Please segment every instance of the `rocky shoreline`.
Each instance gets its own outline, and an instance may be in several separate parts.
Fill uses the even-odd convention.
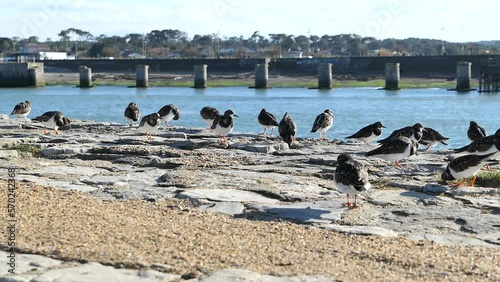
[[[172,281],[191,278],[195,281],[231,281],[228,275],[253,277],[259,281],[404,280],[478,280],[500,280],[500,272],[497,267],[500,238],[498,187],[488,187],[488,183],[477,182],[476,187],[451,188],[440,183],[439,178],[451,150],[447,148],[422,152],[402,162],[404,169],[399,169],[379,159],[363,156],[376,145],[305,139],[289,147],[278,138],[251,133],[235,133],[229,136],[230,144],[221,146],[209,131],[178,127],[161,129],[150,142],[134,129],[122,124],[76,121],[59,135],[43,135],[37,124],[23,124],[15,120],[0,120],[0,137],[1,179],[8,179],[8,168],[16,168],[16,180],[18,184],[19,222],[18,246],[21,252],[44,255],[38,259],[51,261],[37,272],[24,272],[17,281],[28,281],[58,269],[72,261],[71,267],[88,267],[88,262],[123,268],[147,269],[150,280],[143,275],[140,281]],[[350,209],[342,206],[345,196],[337,192],[332,181],[339,153],[349,153],[368,165],[373,189],[360,196],[361,209]],[[6,201],[5,180],[0,195]],[[3,237],[0,244],[5,251],[6,243]],[[0,220],[0,228],[6,228],[4,220]]]

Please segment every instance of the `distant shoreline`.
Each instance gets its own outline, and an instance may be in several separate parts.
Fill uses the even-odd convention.
[[[209,75],[207,81],[207,87],[235,87],[254,86],[255,77],[251,72],[228,75],[229,74],[217,74]],[[149,87],[192,87],[194,84],[194,79],[192,74],[180,73],[149,74]],[[347,87],[384,87],[385,82],[382,76],[357,76],[359,77],[341,75],[337,77],[334,76],[332,82],[332,88]],[[281,87],[316,87],[318,82],[317,76],[273,75],[269,75],[268,88]],[[125,86],[135,86],[135,74],[114,72],[92,73],[94,85]],[[457,82],[442,78],[425,78],[409,77],[400,79],[400,88],[454,88]],[[79,85],[79,73],[66,73],[46,72],[44,75],[46,86]]]

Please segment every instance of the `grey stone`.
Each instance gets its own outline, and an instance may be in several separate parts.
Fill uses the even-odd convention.
[[[236,149],[259,153],[270,154],[275,153],[273,152],[279,151],[288,150],[288,144],[284,143],[280,143],[278,144],[269,145],[265,144],[233,144],[229,147],[232,149]]]
[[[78,154],[85,153],[90,149],[87,147],[59,147],[53,146],[55,147],[48,147],[42,150],[40,153],[43,157],[51,157],[56,155],[67,154]]]
[[[329,223],[333,221],[340,220],[343,213],[349,209],[343,206],[344,199],[337,199],[330,201],[300,202],[294,203],[287,205],[280,204],[276,205],[253,205],[252,207],[261,211],[278,215],[283,218],[291,219],[297,221],[307,223]]]
[[[158,136],[163,138],[174,139],[183,139],[183,140],[187,139],[187,137],[186,133],[180,132],[170,132],[166,131],[168,132],[163,132],[157,135]]]
[[[78,281],[96,281],[109,282],[118,281],[116,282],[129,281],[131,282],[136,281],[176,281],[181,277],[178,275],[162,273],[157,271],[149,270],[145,271],[141,270],[121,269],[116,269],[109,266],[104,266],[98,263],[92,262],[69,268],[51,269],[32,279],[32,282],[55,282]]]
[[[239,269],[222,269],[214,272],[208,275],[202,275],[201,277],[189,280],[187,281],[194,282],[213,282],[228,281],[267,282],[330,282],[336,280],[330,277],[317,275],[309,275],[284,277],[260,274],[249,270]]]
[[[24,254],[16,253],[16,265],[15,269],[16,275],[24,274],[28,272],[38,271],[39,272],[61,264],[61,261],[46,257],[38,255]],[[4,251],[0,251],[0,265],[2,265],[2,273],[5,269],[5,273],[7,273],[5,266],[7,265],[9,257],[6,257],[10,254]],[[14,279],[10,281],[15,281]]]
[[[89,176],[102,173],[106,171],[105,170],[96,168],[86,167],[80,167],[60,166],[48,166],[33,171],[29,173],[42,175],[47,174],[61,174],[65,175],[70,174],[74,175]]]
[[[441,194],[447,191],[448,189],[447,187],[442,185],[436,184],[427,184],[423,187],[422,192],[426,193],[437,194]]]
[[[333,224],[322,225],[325,229],[334,230],[343,233],[349,234],[366,235],[373,235],[383,237],[396,237],[399,235],[392,230],[380,227],[374,226],[364,226],[360,225],[354,226],[349,226]]]
[[[15,158],[19,157],[19,155],[18,151],[14,150],[0,150],[0,158]]]
[[[39,141],[39,138],[35,137],[20,137],[18,138],[0,138],[0,148],[11,148],[21,144],[34,144]]]
[[[247,191],[236,190],[228,189],[193,189],[186,191],[184,191],[178,194],[178,198],[185,199],[207,199],[212,201],[227,202],[250,202],[267,203],[271,204],[279,202],[278,200],[269,198],[253,192]]]
[[[244,207],[245,209],[244,205],[238,202],[218,202],[211,204],[198,207],[198,209],[206,211],[222,213],[233,215],[243,213]]]
[[[21,275],[23,276],[18,275],[14,275],[8,274],[6,276],[2,277],[0,277],[0,282],[30,282],[33,277],[34,276]]]

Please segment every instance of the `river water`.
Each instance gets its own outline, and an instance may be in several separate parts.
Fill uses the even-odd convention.
[[[89,89],[82,89],[70,86],[52,86],[40,88],[0,88],[0,113],[10,114],[15,104],[25,100],[32,101],[32,111],[29,116],[33,118],[47,111],[56,110],[63,112],[68,118],[126,123],[123,112],[129,102],[135,101],[143,115],[158,111],[163,105],[174,104],[180,108],[181,118],[170,124],[184,127],[201,128],[207,127],[198,114],[203,106],[212,106],[222,112],[227,109],[232,109],[239,116],[236,120],[234,132],[262,132],[262,128],[258,125],[257,116],[263,107],[280,119],[288,111],[298,126],[298,137],[318,137],[310,131],[315,117],[326,109],[332,109],[334,114],[334,124],[327,134],[330,139],[342,139],[368,124],[381,120],[386,126],[383,136],[389,135],[393,130],[419,122],[425,126],[434,128],[449,139],[450,147],[454,148],[469,144],[466,134],[470,121],[475,120],[487,130],[488,134],[493,134],[500,126],[500,94],[487,94],[475,92],[459,93],[440,88],[426,89],[405,89],[398,91],[385,91],[374,88],[337,88],[330,90],[316,90],[299,88],[250,89],[246,87],[224,87],[201,89],[182,87],[153,87],[146,89],[130,88],[118,86],[99,86]]]

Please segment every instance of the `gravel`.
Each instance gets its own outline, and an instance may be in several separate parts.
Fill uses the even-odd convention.
[[[154,268],[158,265],[169,265],[164,271],[179,274],[188,274],[194,271],[205,273],[227,268],[240,268],[278,276],[303,275],[324,275],[341,280],[366,281],[370,280],[453,281],[500,281],[499,253],[497,248],[450,246],[439,245],[430,241],[412,241],[403,237],[389,238],[342,234],[334,231],[282,221],[253,221],[222,214],[200,211],[179,200],[166,200],[155,203],[137,200],[105,201],[81,192],[67,191],[21,182],[16,189],[17,234],[16,243],[21,252],[40,254],[59,259],[97,262],[117,267]],[[7,181],[0,181],[0,201],[7,204]],[[7,230],[7,212],[4,207],[0,213],[0,230]],[[1,248],[6,249],[7,237],[4,231],[0,241]]]

